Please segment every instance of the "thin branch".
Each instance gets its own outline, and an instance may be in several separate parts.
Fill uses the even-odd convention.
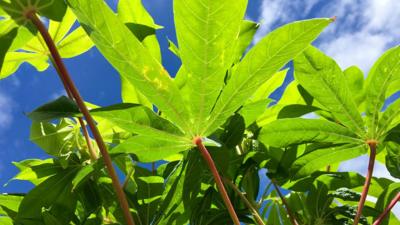
[[[59,53],[54,43],[45,26],[41,21],[36,15],[34,11],[26,13],[26,17],[34,24],[42,36],[45,41],[48,48],[60,73],[59,76],[61,80],[65,83],[71,93],[72,97],[74,98],[80,110],[84,116],[92,132],[103,158],[105,165],[112,180],[113,187],[116,192],[120,206],[121,207],[126,221],[128,225],[135,225],[134,221],[130,212],[128,202],[121,186],[119,182],[118,177],[113,167],[111,158],[107,151],[107,148],[97,128],[94,120],[90,114],[79,92],[71,78]]]
[[[240,222],[237,216],[234,208],[230,200],[217,169],[213,160],[208,151],[202,142],[202,139],[199,137],[197,137],[192,141],[196,144],[202,155],[213,175],[219,191],[222,198],[235,225],[240,225]]]
[[[394,206],[395,206],[398,201],[400,201],[400,191],[393,199],[378,218],[373,224],[373,225],[377,225],[381,224],[381,223],[389,213]]]
[[[290,220],[293,225],[298,225],[298,223],[292,211],[291,211],[289,206],[287,202],[285,197],[281,192],[278,185],[277,185],[275,180],[273,179],[271,179],[271,181],[276,191],[281,199],[282,203],[285,207]]]
[[[97,160],[98,158],[98,156],[92,145],[90,137],[88,131],[84,122],[82,118],[78,116],[78,120],[82,129],[82,132],[84,136],[88,149],[90,157],[92,161],[93,162]],[[65,90],[67,94],[70,99],[74,100],[71,92],[66,83],[62,80],[63,85]],[[58,74],[61,76],[61,73],[57,65],[52,57],[51,56],[49,57]]]
[[[372,177],[374,167],[376,152],[376,148],[377,142],[375,141],[369,141],[368,143],[370,150],[370,154],[369,161],[368,170],[363,188],[358,206],[356,215],[354,219],[353,225],[358,225],[360,218],[362,214],[362,210],[364,206],[370,185]]]
[[[257,210],[249,201],[246,197],[232,181],[224,177],[223,178],[224,182],[230,186],[242,200],[252,213],[253,216],[259,225],[265,225],[264,221],[263,220],[259,214]]]

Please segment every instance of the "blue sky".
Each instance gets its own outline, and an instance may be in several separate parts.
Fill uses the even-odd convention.
[[[400,21],[400,0],[334,0],[330,1],[322,0],[250,0],[248,9],[247,18],[261,23],[261,27],[255,38],[255,43],[273,29],[286,23],[296,20],[317,17],[328,17],[337,16],[336,22],[327,29],[315,43],[319,47],[336,60],[344,68],[353,65],[357,65],[366,73],[378,57],[387,49],[399,44],[400,28],[398,21]],[[44,103],[65,93],[54,71],[51,67],[45,72],[40,73],[28,65],[23,65],[14,75],[0,81],[0,192],[24,192],[32,188],[30,184],[13,180],[6,188],[2,186],[19,171],[10,163],[28,158],[43,158],[47,157],[41,150],[29,141],[29,134],[30,122],[24,114]],[[100,105],[108,105],[120,102],[120,87],[118,74],[99,53],[95,48],[78,57],[65,61],[81,93],[85,100]],[[173,23],[172,0],[142,0],[145,6],[154,17],[157,24],[165,27],[157,33],[162,50],[163,64],[172,75],[176,72],[179,66],[179,60],[167,50],[167,37],[176,42]],[[364,173],[367,167],[365,157],[344,163],[340,168]],[[377,165],[375,175],[388,177],[388,173],[382,165]],[[112,6],[118,1],[108,1]]]

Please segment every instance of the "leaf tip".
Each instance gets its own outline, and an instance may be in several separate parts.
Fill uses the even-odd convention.
[[[334,16],[329,19],[333,22],[335,22],[337,18],[338,17]]]

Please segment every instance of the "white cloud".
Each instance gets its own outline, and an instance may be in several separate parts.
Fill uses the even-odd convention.
[[[11,98],[12,97],[7,96],[7,95],[0,92],[0,131],[7,128],[11,125],[13,118],[13,108],[16,106]]]
[[[339,0],[335,1],[315,0],[308,1],[296,0],[264,0],[262,4],[259,21],[262,21],[261,28],[256,36],[256,41],[262,37],[277,26],[296,20],[317,17],[326,17],[337,16],[337,21],[329,27],[317,41],[317,46],[323,50],[337,61],[341,67],[345,68],[351,65],[357,65],[366,73],[375,61],[385,50],[400,42],[396,42],[400,34],[400,27],[397,22],[400,21],[400,1],[396,0]]]

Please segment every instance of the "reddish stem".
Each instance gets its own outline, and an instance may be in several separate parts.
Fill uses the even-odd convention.
[[[78,117],[78,120],[82,129],[82,132],[86,141],[89,152],[90,157],[93,162],[97,160],[98,157],[96,151],[95,151],[91,142],[89,134],[83,119],[80,117]],[[63,85],[68,97],[71,99],[73,99],[73,98],[72,94],[64,80],[62,80]],[[61,73],[57,65],[52,57],[50,57],[52,63],[56,70],[59,75],[61,75]]]
[[[394,198],[385,209],[383,212],[373,224],[373,225],[377,225],[381,224],[381,223],[389,213],[394,206],[395,206],[398,201],[400,201],[400,193],[397,193],[397,194]]]
[[[377,142],[375,141],[369,141],[368,144],[370,148],[370,153],[368,169],[365,182],[363,188],[358,206],[357,212],[355,217],[354,220],[353,225],[358,225],[360,218],[362,214],[362,210],[364,206],[370,185],[372,177],[374,167],[376,152],[376,148]]]
[[[240,222],[237,216],[234,208],[230,200],[221,178],[218,172],[214,162],[208,151],[202,142],[202,139],[199,137],[197,137],[192,141],[196,144],[202,155],[213,175],[214,179],[216,183],[221,196],[235,225],[240,225]]]
[[[290,220],[293,225],[298,225],[298,223],[293,213],[290,209],[289,204],[287,202],[285,197],[284,197],[274,179],[271,180],[271,181],[276,191],[281,199],[282,203],[285,207]]]
[[[107,148],[95,124],[94,120],[90,114],[79,92],[71,78],[51,37],[48,32],[46,28],[39,18],[36,15],[33,11],[26,14],[26,16],[36,27],[42,36],[60,73],[59,74],[61,80],[66,86],[75,100],[80,110],[84,116],[92,132],[103,158],[105,165],[112,180],[112,183],[117,195],[118,200],[123,212],[126,221],[128,225],[135,225],[134,221],[130,212],[128,202],[119,182],[117,175],[113,167],[111,158],[107,151]]]

